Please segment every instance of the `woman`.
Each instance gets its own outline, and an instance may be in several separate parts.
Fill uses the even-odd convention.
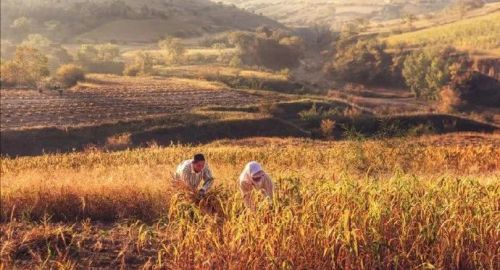
[[[239,182],[240,190],[243,196],[244,200],[245,206],[253,210],[256,208],[252,199],[252,190],[254,189],[261,190],[272,204],[273,190],[273,184],[269,176],[265,173],[260,164],[255,161],[250,161],[252,162],[247,163],[239,178]]]

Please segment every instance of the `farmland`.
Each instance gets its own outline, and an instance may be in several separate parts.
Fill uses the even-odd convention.
[[[51,267],[69,269],[90,267],[161,268],[210,268],[221,269],[246,267],[251,269],[302,268],[328,269],[339,268],[413,268],[425,265],[429,267],[467,269],[476,268],[495,269],[499,268],[498,251],[499,156],[498,135],[483,135],[452,135],[447,140],[452,144],[440,145],[428,142],[443,142],[443,138],[432,136],[417,140],[386,140],[331,142],[284,139],[260,139],[216,142],[209,145],[158,147],[112,153],[97,151],[2,160],[1,260],[4,268]],[[273,208],[263,202],[255,213],[244,210],[235,179],[245,161],[253,159],[263,162],[277,185]],[[179,160],[200,151],[206,154],[216,176],[216,186],[204,200],[169,182],[173,168]],[[478,143],[468,144],[473,139]]]
[[[390,1],[300,0],[187,0],[11,1],[2,1],[2,49],[0,88],[0,269],[403,269],[500,269],[500,160],[499,1],[405,0]],[[273,198],[252,191],[256,208],[245,206],[238,177],[249,161],[258,161],[273,181]],[[209,191],[184,185],[185,181],[172,181],[178,164],[202,152],[215,178]],[[253,187],[258,187],[258,172],[249,172]]]
[[[241,104],[243,99],[250,101],[255,97],[244,93],[232,91],[220,84],[197,80],[166,78],[132,78],[113,76],[94,76],[89,78],[89,83],[81,85],[79,89],[61,92],[47,91],[40,93],[34,90],[16,90],[3,92],[1,96],[1,123],[2,129],[17,129],[39,127],[59,127],[85,125],[93,125],[112,122],[132,120],[161,115],[186,112],[198,107],[224,105],[233,106]]]
[[[500,34],[500,12],[497,12],[487,15],[460,21],[453,23],[435,27],[431,27],[423,30],[398,35],[394,35],[387,39],[389,45],[395,45],[399,43],[404,43],[411,46],[420,46],[441,44],[452,45],[458,48],[467,49],[481,49],[486,50],[498,48],[500,42],[499,38]]]

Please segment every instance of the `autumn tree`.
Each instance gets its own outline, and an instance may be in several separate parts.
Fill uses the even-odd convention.
[[[35,48],[23,45],[17,47],[13,59],[2,64],[1,80],[2,84],[13,85],[25,85],[33,87],[44,77],[49,76],[48,61],[47,57]]]

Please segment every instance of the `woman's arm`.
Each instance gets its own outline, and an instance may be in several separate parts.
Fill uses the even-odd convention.
[[[244,203],[246,207],[252,210],[255,210],[255,207],[252,198],[252,192],[253,186],[244,181],[240,181],[240,190],[243,197]]]
[[[270,201],[272,204],[273,199],[274,187],[273,183],[270,177],[269,177],[266,173],[264,178],[263,176],[263,184],[262,188],[265,195]]]

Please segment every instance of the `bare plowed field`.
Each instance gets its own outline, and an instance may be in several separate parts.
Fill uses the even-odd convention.
[[[244,93],[230,90],[221,85],[201,81],[169,78],[171,79],[149,78],[129,78],[93,76],[89,83],[81,85],[75,89],[61,92],[47,91],[2,89],[1,98],[1,130],[41,127],[60,127],[84,125],[92,125],[122,121],[135,120],[147,117],[176,113],[187,112],[200,107],[221,105],[230,106],[255,101],[257,97]]]

